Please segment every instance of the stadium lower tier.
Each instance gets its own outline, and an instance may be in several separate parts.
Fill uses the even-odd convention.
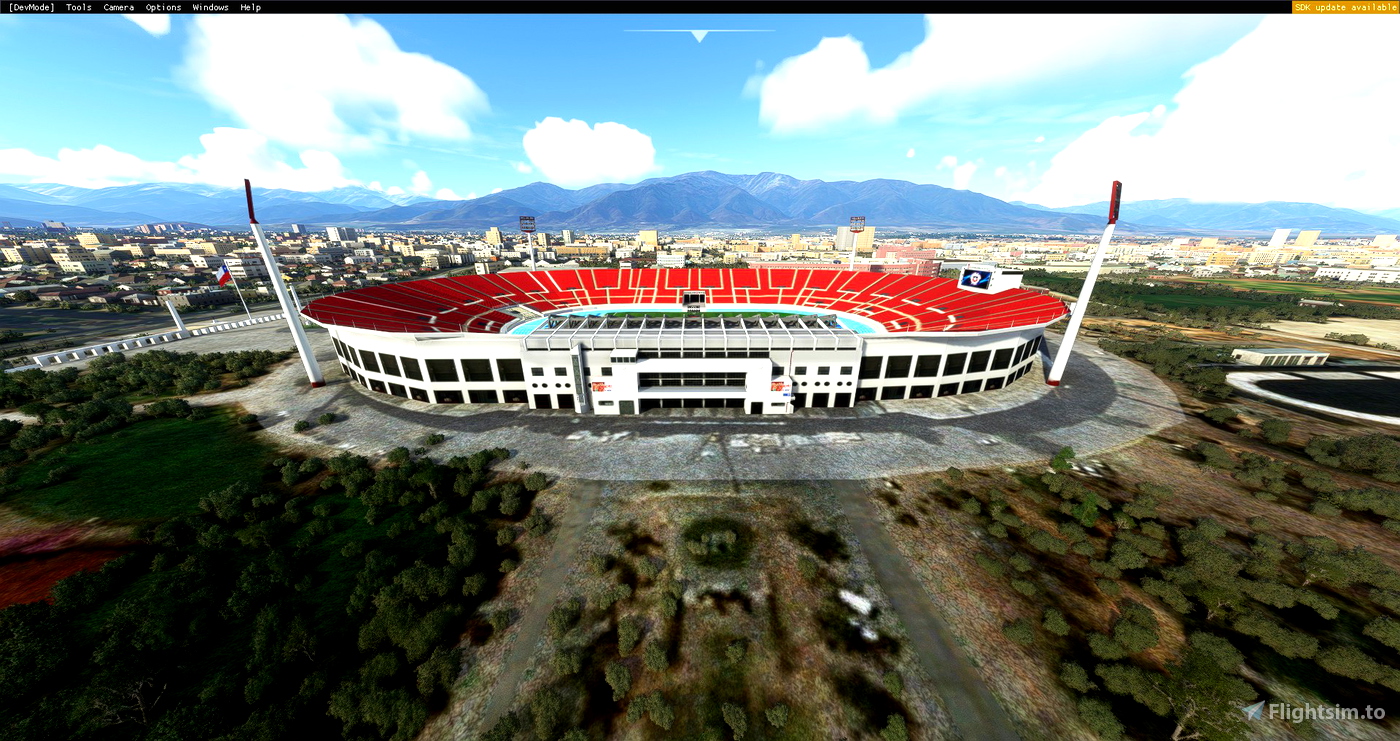
[[[548,346],[537,348],[511,335],[428,335],[373,331],[329,325],[331,335],[344,372],[367,390],[437,404],[521,404],[533,409],[564,409],[608,415],[638,414],[656,408],[737,408],[752,414],[785,414],[802,407],[852,407],[859,401],[927,398],[994,390],[1005,387],[1027,373],[1042,341],[1043,325],[978,334],[856,336],[852,331],[795,340],[780,348],[749,338],[738,348],[732,338],[721,347],[672,347],[640,341],[640,347]]]

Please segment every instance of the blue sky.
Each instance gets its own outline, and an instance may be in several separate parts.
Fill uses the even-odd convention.
[[[545,179],[568,187],[709,169],[735,173],[777,171],[801,178],[844,179],[894,178],[974,190],[1002,198],[1065,206],[1101,200],[1111,179],[1124,180],[1130,198],[1182,197],[1203,200],[1303,200],[1368,209],[1400,207],[1399,73],[1388,53],[1400,21],[1389,17],[1129,16],[326,16],[234,17],[12,16],[0,19],[0,90],[16,112],[0,126],[0,181],[97,185],[163,180],[236,184],[244,175],[270,187],[316,190],[351,183],[460,199]],[[710,34],[699,44],[690,34],[629,31],[690,28],[759,30]]]

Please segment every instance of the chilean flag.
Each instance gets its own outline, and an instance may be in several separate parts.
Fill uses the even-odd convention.
[[[230,272],[226,265],[220,265],[215,272],[215,277],[217,280],[220,287],[224,286],[232,277]]]

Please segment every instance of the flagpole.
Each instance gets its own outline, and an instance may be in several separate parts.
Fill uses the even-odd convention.
[[[236,294],[242,304],[246,314],[249,320],[252,320],[251,313],[241,292],[241,290],[238,286],[236,278],[233,275],[231,271],[229,271],[230,279],[234,286]]]

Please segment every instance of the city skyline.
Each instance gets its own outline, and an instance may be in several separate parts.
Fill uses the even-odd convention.
[[[1105,181],[1132,182],[1132,200],[1301,201],[1368,211],[1400,206],[1400,185],[1385,176],[1400,167],[1400,136],[1389,130],[1400,105],[1400,72],[1382,62],[1393,19],[1214,16],[1103,17],[905,16],[532,16],[234,17],[141,15],[132,17],[12,18],[0,25],[0,37],[12,51],[3,88],[17,99],[81,100],[90,115],[64,115],[61,106],[14,123],[0,138],[0,183],[51,182],[88,187],[144,182],[234,183],[246,176],[265,187],[310,191],[359,184],[392,194],[455,200],[542,181],[570,188],[705,170],[787,173],[799,178],[831,180],[902,179],[1057,207],[1100,201]],[[685,28],[708,29],[710,34],[630,32]]]

